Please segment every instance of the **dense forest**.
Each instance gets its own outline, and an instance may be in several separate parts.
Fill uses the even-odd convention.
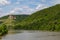
[[[19,29],[20,27],[20,29],[33,30],[41,30],[54,31],[60,31],[60,4],[54,6],[41,10],[36,12],[29,16],[24,20],[18,24],[16,24],[15,29]]]
[[[12,15],[16,17],[16,19],[10,19],[9,16],[4,16],[4,17],[0,18],[1,20],[4,20],[1,23],[0,27],[1,29],[0,29],[0,33],[2,32],[3,33],[5,32],[7,33],[7,29],[14,29],[14,30],[17,30],[18,29],[18,30],[46,30],[46,31],[60,31],[60,4],[42,10],[40,10],[32,14],[32,15]],[[5,29],[6,31],[4,31]],[[3,31],[2,31],[3,30]]]

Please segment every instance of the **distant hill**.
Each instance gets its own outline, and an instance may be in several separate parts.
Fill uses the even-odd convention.
[[[30,15],[12,15],[12,16],[16,17],[16,21],[21,21],[25,19],[25,18],[29,16]],[[5,16],[4,16],[0,18],[0,20],[7,19],[8,19],[9,15]]]
[[[20,25],[27,27],[33,28],[32,27],[35,29],[39,29],[52,30],[60,30],[60,4],[58,4],[56,5],[51,7],[38,11],[34,13],[30,16],[21,22]]]
[[[0,18],[1,21],[0,21],[0,23],[4,23],[4,24],[11,24],[15,22],[15,24],[20,22],[25,19],[26,17],[28,17],[29,15],[12,15],[13,17],[16,17],[16,19],[9,19],[9,15]],[[15,21],[13,22],[13,21]]]

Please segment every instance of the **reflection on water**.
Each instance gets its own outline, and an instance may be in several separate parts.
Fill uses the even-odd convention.
[[[2,36],[2,40],[60,40],[60,32],[47,32],[35,31],[20,31],[20,34],[19,32],[14,34],[9,34],[3,37]]]

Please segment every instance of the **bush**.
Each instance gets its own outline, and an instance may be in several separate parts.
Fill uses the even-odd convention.
[[[0,36],[5,34],[8,33],[8,30],[6,25],[2,24],[0,26]]]

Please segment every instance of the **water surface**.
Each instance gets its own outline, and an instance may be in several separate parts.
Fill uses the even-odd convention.
[[[5,35],[7,36],[2,37],[2,40],[60,40],[60,32],[48,32],[36,31],[21,31],[16,33],[10,34]]]

